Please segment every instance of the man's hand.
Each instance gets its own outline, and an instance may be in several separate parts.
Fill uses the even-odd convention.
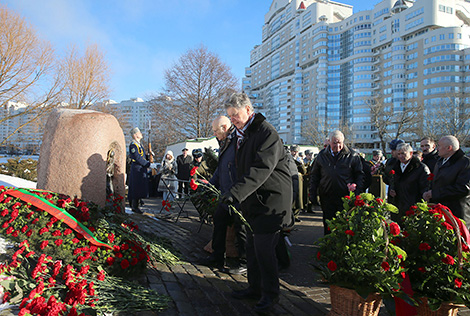
[[[428,202],[432,199],[432,190],[429,190],[423,193],[423,199]]]
[[[235,199],[231,193],[229,192],[228,192],[221,195],[220,200],[222,203],[229,205],[231,205],[235,203]]]

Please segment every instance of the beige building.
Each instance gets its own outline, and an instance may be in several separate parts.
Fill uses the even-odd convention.
[[[409,109],[425,108],[419,114],[418,125],[428,126],[429,121],[437,121],[439,112],[442,108],[457,121],[467,114],[467,99],[464,95],[470,88],[470,49],[470,0],[384,0],[367,10],[353,13],[353,6],[327,0],[273,0],[262,29],[262,43],[254,47],[251,53],[250,66],[246,68],[246,76],[243,80],[243,88],[254,100],[255,107],[266,115],[268,120],[275,126],[286,143],[310,143],[313,134],[322,140],[329,130],[341,128],[356,147],[372,150],[379,147],[378,131],[371,122],[371,104],[379,103],[395,114],[404,113]],[[397,114],[394,121],[387,124],[388,138],[393,137],[400,126]],[[431,131],[419,129],[417,133],[406,133],[399,136],[412,141]],[[449,127],[436,126],[435,130],[441,128],[441,134],[454,133]],[[460,128],[469,128],[467,121],[460,124]]]

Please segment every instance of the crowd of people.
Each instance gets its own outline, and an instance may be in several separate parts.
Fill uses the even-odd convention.
[[[217,169],[209,174],[201,150],[194,150],[190,156],[186,147],[176,159],[171,151],[166,152],[160,172],[166,180],[160,189],[164,192],[164,200],[171,200],[176,194],[191,195],[188,185],[190,179],[196,176],[190,172],[195,166],[205,182],[218,188],[220,192],[218,204],[213,216],[212,253],[203,263],[224,272],[237,274],[247,272],[248,285],[246,289],[233,291],[232,296],[238,299],[259,299],[254,308],[256,312],[267,312],[279,301],[279,246],[283,240],[283,232],[293,226],[300,212],[313,212],[318,205],[322,211],[324,234],[329,234],[328,223],[343,207],[342,198],[352,192],[356,193],[369,192],[397,206],[399,213],[392,215],[392,219],[400,223],[404,214],[414,204],[423,200],[434,203],[440,203],[450,208],[454,215],[470,224],[470,160],[461,149],[457,138],[451,135],[444,136],[437,143],[428,136],[420,140],[420,150],[415,151],[410,144],[396,138],[388,144],[392,156],[386,160],[381,150],[374,150],[369,161],[356,150],[345,145],[344,134],[337,130],[330,133],[322,150],[316,156],[310,149],[302,153],[298,145],[285,147],[274,127],[268,123],[262,114],[255,113],[247,94],[235,93],[225,102],[226,116],[216,117],[211,126],[220,146]],[[133,140],[128,149],[132,160],[129,178],[129,204],[134,212],[139,212],[139,200],[148,196],[146,169],[156,167],[145,159],[145,151],[140,143],[141,133],[136,128],[131,131]],[[239,258],[238,265],[231,269],[225,267],[226,237],[230,225],[234,227]],[[240,211],[248,224],[244,225],[241,219],[232,212],[230,207]]]

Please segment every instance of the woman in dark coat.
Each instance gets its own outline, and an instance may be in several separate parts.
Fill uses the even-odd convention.
[[[416,157],[413,156],[413,149],[408,143],[404,143],[397,146],[398,161],[395,165],[391,183],[390,194],[394,198],[395,204],[399,210],[399,214],[393,213],[391,217],[395,221],[401,224],[401,219],[409,209],[413,205],[422,200],[423,193],[428,190],[430,183],[428,178],[430,174],[429,168]]]

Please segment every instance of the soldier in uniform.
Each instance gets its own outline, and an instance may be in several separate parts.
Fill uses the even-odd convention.
[[[139,207],[141,198],[147,198],[149,193],[148,184],[149,179],[148,174],[148,168],[156,168],[156,163],[151,163],[145,159],[146,155],[145,151],[140,142],[143,136],[138,127],[134,127],[130,132],[133,139],[129,146],[129,154],[131,162],[128,185],[128,201],[133,212],[142,214],[142,212]]]

